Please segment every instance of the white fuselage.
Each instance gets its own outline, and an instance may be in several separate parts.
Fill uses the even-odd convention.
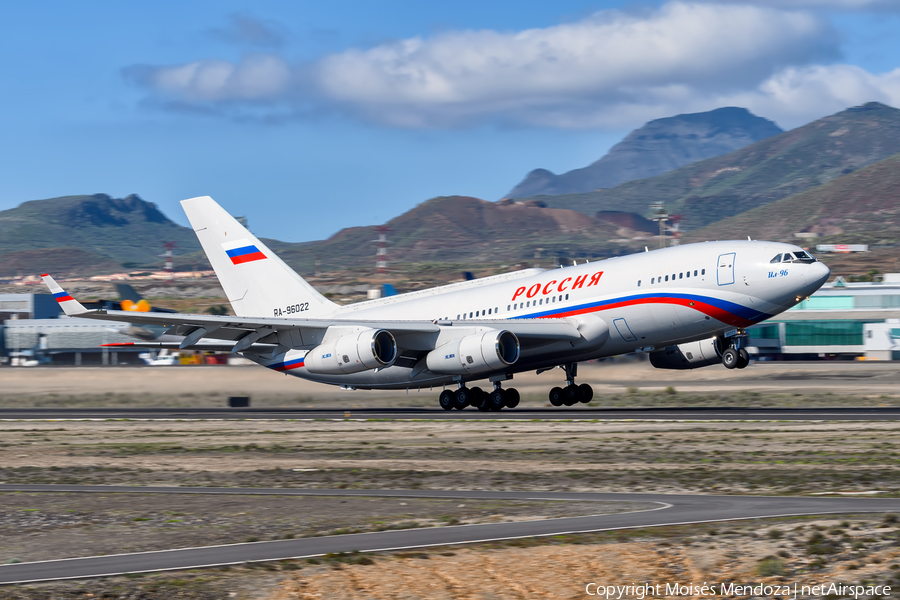
[[[507,374],[643,350],[648,351],[695,340],[705,339],[764,320],[788,309],[818,289],[828,277],[829,269],[820,262],[771,264],[771,260],[776,254],[801,250],[797,246],[771,242],[725,241],[690,244],[545,271],[535,269],[410,293],[340,307],[329,317],[337,319],[368,320],[431,320],[456,330],[477,328],[480,322],[510,319],[561,318],[595,315],[605,322],[610,336],[599,348],[578,348],[567,342],[557,342],[523,352],[517,362],[501,371]],[[364,388],[417,388],[445,384],[461,378],[427,372],[414,375],[409,363],[347,375],[315,375],[303,368],[304,350],[293,350],[273,361],[260,361],[263,365],[318,382]],[[485,373],[461,380],[486,379],[493,374]]]

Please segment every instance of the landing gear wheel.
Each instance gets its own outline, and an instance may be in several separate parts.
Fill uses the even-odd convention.
[[[465,387],[461,387],[454,393],[454,407],[460,409],[465,407],[472,403],[474,398],[473,391]]]
[[[494,411],[499,411],[503,409],[506,405],[505,397],[506,393],[503,389],[498,388],[489,394],[489,401],[490,409]]]
[[[558,387],[555,387],[550,390],[549,395],[549,399],[551,404],[556,407],[559,407],[563,405],[564,394],[562,389]]]
[[[747,367],[750,362],[750,357],[749,353],[746,349],[742,348],[738,350],[739,360],[737,366],[738,369],[742,369]]]
[[[582,395],[581,402],[587,404],[592,400],[593,396],[593,392],[592,387],[588,384],[581,384],[579,387]]]
[[[564,390],[564,404],[567,406],[572,406],[578,403],[582,398],[582,392],[579,386],[573,384],[567,386]]]
[[[737,367],[739,363],[740,357],[737,350],[732,348],[728,348],[723,352],[722,357],[722,362],[724,366],[728,369],[733,369]]]
[[[505,397],[506,407],[512,409],[519,405],[520,400],[520,396],[518,391],[514,388],[510,388],[505,390]]]
[[[470,404],[476,407],[480,411],[485,412],[491,410],[489,397],[479,386],[471,389],[471,395]]]
[[[439,403],[442,409],[449,411],[455,408],[456,404],[454,396],[455,396],[454,392],[450,390],[443,390],[439,397]]]

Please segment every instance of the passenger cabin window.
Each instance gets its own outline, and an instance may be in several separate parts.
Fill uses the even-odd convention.
[[[695,277],[698,275],[697,269],[696,271],[695,269],[693,273]]]
[[[701,275],[705,275],[705,269],[702,269],[701,271]]]
[[[683,279],[683,273],[679,273],[679,279]]]
[[[639,288],[641,285],[641,280],[638,280],[637,285]]]
[[[686,277],[689,278],[690,278],[691,275],[689,270],[687,273],[686,271]]]
[[[655,278],[651,278],[651,284],[654,284],[655,282]]]
[[[667,274],[665,277],[665,281],[668,281],[669,280],[669,276]]]

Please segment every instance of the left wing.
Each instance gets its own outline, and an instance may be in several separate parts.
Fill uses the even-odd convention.
[[[401,347],[424,349],[436,340],[442,329],[455,326],[496,328],[511,331],[527,346],[531,343],[544,344],[550,341],[576,341],[582,338],[576,325],[565,319],[548,319],[469,321],[464,322],[411,320],[396,321],[329,319],[298,319],[204,315],[176,313],[141,313],[117,310],[88,310],[63,290],[50,276],[45,274],[42,278],[67,315],[100,320],[121,321],[138,324],[154,324],[166,327],[165,334],[184,336],[176,345],[180,348],[212,349],[209,343],[200,343],[201,340],[218,340],[232,343],[226,347],[233,353],[280,346],[287,348],[312,348],[320,343],[329,327],[364,327],[387,330],[393,334]]]

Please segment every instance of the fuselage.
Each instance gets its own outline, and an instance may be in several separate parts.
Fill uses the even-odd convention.
[[[503,372],[513,373],[638,351],[649,351],[686,342],[708,338],[763,321],[790,308],[817,290],[827,279],[830,269],[814,260],[772,262],[774,258],[804,252],[799,247],[783,243],[752,241],[724,241],[689,244],[545,271],[531,270],[339,307],[330,317],[337,319],[370,320],[432,320],[443,326],[458,328],[477,328],[480,322],[514,319],[552,319],[592,315],[602,320],[609,329],[608,339],[598,348],[577,348],[566,342],[557,342],[525,352]],[[266,366],[318,382],[364,388],[415,388],[447,384],[455,378],[426,372],[412,375],[411,365],[396,364],[384,369],[340,376],[311,374],[302,366],[304,351],[295,350]]]

